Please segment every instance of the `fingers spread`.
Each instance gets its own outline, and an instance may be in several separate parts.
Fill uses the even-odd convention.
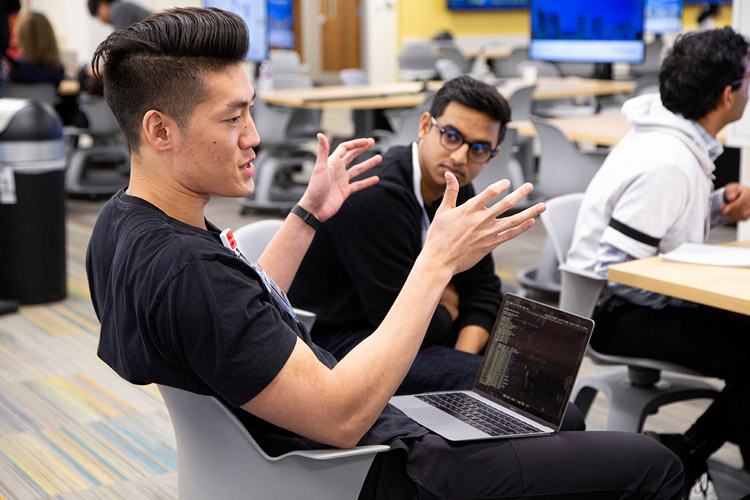
[[[379,155],[377,155],[363,162],[353,166],[348,170],[349,178],[351,179],[357,176],[378,164],[382,161],[382,157]]]
[[[354,182],[350,184],[350,193],[352,193],[366,188],[371,186],[375,184],[379,181],[379,176],[373,176],[362,180]]]
[[[319,142],[319,146],[318,157],[322,157],[327,158],[329,153],[329,144],[327,139],[325,135],[321,133],[317,133],[317,138]]]
[[[533,190],[533,185],[527,182],[514,191],[507,195],[492,206],[490,208],[494,216],[498,216],[504,213],[513,207]]]
[[[510,182],[505,178],[490,185],[483,191],[474,197],[473,202],[480,206],[485,206],[492,200],[510,187]]]

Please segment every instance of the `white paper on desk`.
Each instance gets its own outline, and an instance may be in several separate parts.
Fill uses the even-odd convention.
[[[718,245],[691,243],[684,243],[676,249],[667,253],[663,253],[659,255],[662,260],[678,262],[719,266],[738,267],[750,267],[750,248]]]

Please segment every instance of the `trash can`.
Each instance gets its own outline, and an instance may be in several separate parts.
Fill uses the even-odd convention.
[[[63,299],[66,295],[65,202],[64,175],[66,156],[61,119],[50,104],[32,100],[2,98],[0,102],[0,299],[13,300],[23,304],[44,303]]]

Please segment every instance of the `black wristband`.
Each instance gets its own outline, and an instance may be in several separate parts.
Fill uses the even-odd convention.
[[[292,207],[291,212],[300,217],[304,222],[310,226],[315,230],[318,230],[321,224],[321,223],[314,215],[303,208],[298,204],[296,204]]]

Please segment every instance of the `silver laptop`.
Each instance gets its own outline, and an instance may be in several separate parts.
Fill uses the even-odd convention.
[[[430,393],[393,397],[390,402],[415,421],[451,441],[521,437],[554,433],[558,431],[594,325],[593,321],[526,298],[506,294],[494,325],[473,390]]]

